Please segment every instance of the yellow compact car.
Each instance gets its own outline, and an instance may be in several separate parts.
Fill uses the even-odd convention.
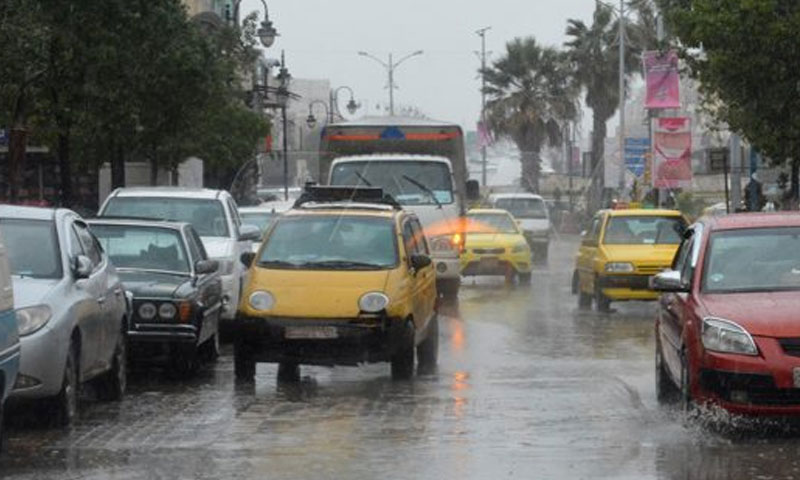
[[[611,301],[644,300],[656,300],[659,294],[649,289],[650,277],[670,267],[681,240],[681,235],[687,224],[685,219],[679,211],[667,210],[624,209],[599,211],[593,218],[589,229],[584,233],[573,276],[572,285],[573,293],[578,295],[579,308],[589,308],[594,300],[598,311],[609,311]]]
[[[267,232],[260,250],[254,254],[244,254],[242,260],[250,268],[234,327],[235,377],[247,381],[254,379],[256,362],[279,363],[278,381],[295,381],[299,379],[299,365],[357,365],[363,363],[390,362],[393,379],[411,378],[414,370],[415,350],[420,369],[430,370],[437,362],[438,340],[435,275],[427,242],[420,222],[414,214],[406,211],[378,188],[308,187],[293,209],[278,218]]]
[[[511,214],[505,210],[497,209],[471,209],[467,215],[467,224],[465,250],[461,257],[462,275],[467,276],[490,275],[500,275],[505,276],[507,280],[513,280],[514,276],[518,276],[520,283],[530,283],[532,272],[532,252],[518,224]]]

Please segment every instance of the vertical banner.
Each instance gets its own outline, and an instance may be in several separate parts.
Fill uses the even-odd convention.
[[[494,142],[490,131],[486,125],[480,120],[477,124],[477,134],[478,148],[480,149],[491,146]]]
[[[650,150],[650,140],[646,137],[642,138],[625,138],[625,162],[627,171],[631,173],[635,178],[640,179],[644,176],[645,172],[647,155]]]
[[[676,188],[685,188],[691,186],[692,176],[691,151],[692,144],[691,127],[691,120],[687,117],[658,118],[655,124],[653,137],[654,151],[653,186],[657,188],[671,189]]]
[[[654,109],[680,108],[680,92],[679,88],[680,80],[678,57],[675,51],[663,53],[656,51],[643,52],[643,59],[646,89],[645,109]]]

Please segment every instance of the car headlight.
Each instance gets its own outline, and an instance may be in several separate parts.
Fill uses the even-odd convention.
[[[517,244],[519,245],[515,245],[512,249],[512,253],[523,253],[529,250],[529,248],[527,244]]]
[[[754,356],[758,354],[758,350],[753,339],[747,331],[737,324],[727,320],[716,318],[705,318],[703,321],[702,334],[702,343],[707,350],[726,353],[731,353]]]
[[[432,250],[441,252],[446,251],[458,251],[460,248],[461,237],[456,238],[452,235],[442,235],[430,239],[430,245]]]
[[[177,309],[175,305],[171,303],[162,303],[158,309],[158,313],[159,317],[165,320],[170,320],[174,318],[177,314]]]
[[[24,336],[29,335],[39,330],[45,326],[52,316],[51,309],[45,305],[40,305],[16,310],[16,315],[19,333],[20,336]]]
[[[266,291],[258,291],[251,294],[249,298],[249,303],[250,307],[257,311],[268,311],[272,309],[275,304],[275,300],[272,294]]]
[[[389,305],[389,299],[385,294],[378,292],[369,292],[362,296],[359,301],[359,307],[362,312],[371,313],[377,313],[382,311]]]
[[[631,273],[635,271],[635,267],[632,263],[624,262],[610,262],[605,265],[605,271],[609,273]]]
[[[151,320],[155,318],[158,313],[158,308],[152,302],[147,302],[140,305],[137,311],[139,318],[143,320]]]

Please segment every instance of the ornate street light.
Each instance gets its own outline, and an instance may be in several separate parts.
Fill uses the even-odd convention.
[[[257,31],[257,35],[259,38],[262,45],[266,48],[271,47],[274,43],[278,33],[269,18],[268,7],[265,0],[261,0],[264,8],[265,14],[264,20],[261,23],[261,27]]]
[[[315,100],[309,103],[309,114],[306,121],[308,127],[313,130],[317,124],[317,120],[313,113],[313,109],[314,105],[318,104],[322,105],[325,109],[327,118],[332,118],[332,113],[331,108],[328,104],[321,100]]]

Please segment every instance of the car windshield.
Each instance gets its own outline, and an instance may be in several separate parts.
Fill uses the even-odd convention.
[[[54,223],[50,221],[0,218],[0,233],[8,253],[11,273],[18,276],[45,279],[57,279],[63,276],[60,248]]]
[[[259,228],[262,234],[266,232],[272,224],[277,216],[276,212],[240,212],[240,216],[243,224],[247,224],[255,226]]]
[[[610,245],[678,245],[681,241],[681,234],[686,225],[682,218],[678,217],[644,216],[627,216],[623,217],[611,217],[605,230],[603,243]]]
[[[707,293],[723,293],[792,290],[800,290],[800,228],[774,228],[770,229],[752,229],[718,232],[711,235],[704,268],[702,283],[703,291]]]
[[[408,161],[403,160],[395,161],[350,161],[338,164],[334,167],[330,181],[331,185],[348,186],[367,186],[383,188],[385,192],[391,195],[402,205],[426,205],[449,204],[454,203],[454,198],[449,169],[446,164],[440,162]]]
[[[103,217],[158,219],[190,223],[201,237],[228,237],[229,233],[227,220],[222,204],[219,200],[209,199],[164,198],[146,197],[115,197],[110,199],[106,208],[102,213]]]
[[[92,231],[98,239],[114,265],[121,269],[129,269],[186,273],[191,271],[190,263],[186,254],[180,232],[170,228],[158,228],[122,225],[93,225]]]
[[[469,214],[468,217],[467,233],[518,233],[518,228],[513,218],[506,214],[501,213],[491,214]]]
[[[305,216],[287,217],[278,220],[266,242],[259,259],[259,265],[270,268],[307,269],[384,269],[394,267],[398,262],[394,225],[390,219],[349,216],[315,215]]]
[[[509,211],[515,218],[524,219],[547,219],[547,208],[544,200],[533,198],[500,198],[495,202],[495,206]]]

